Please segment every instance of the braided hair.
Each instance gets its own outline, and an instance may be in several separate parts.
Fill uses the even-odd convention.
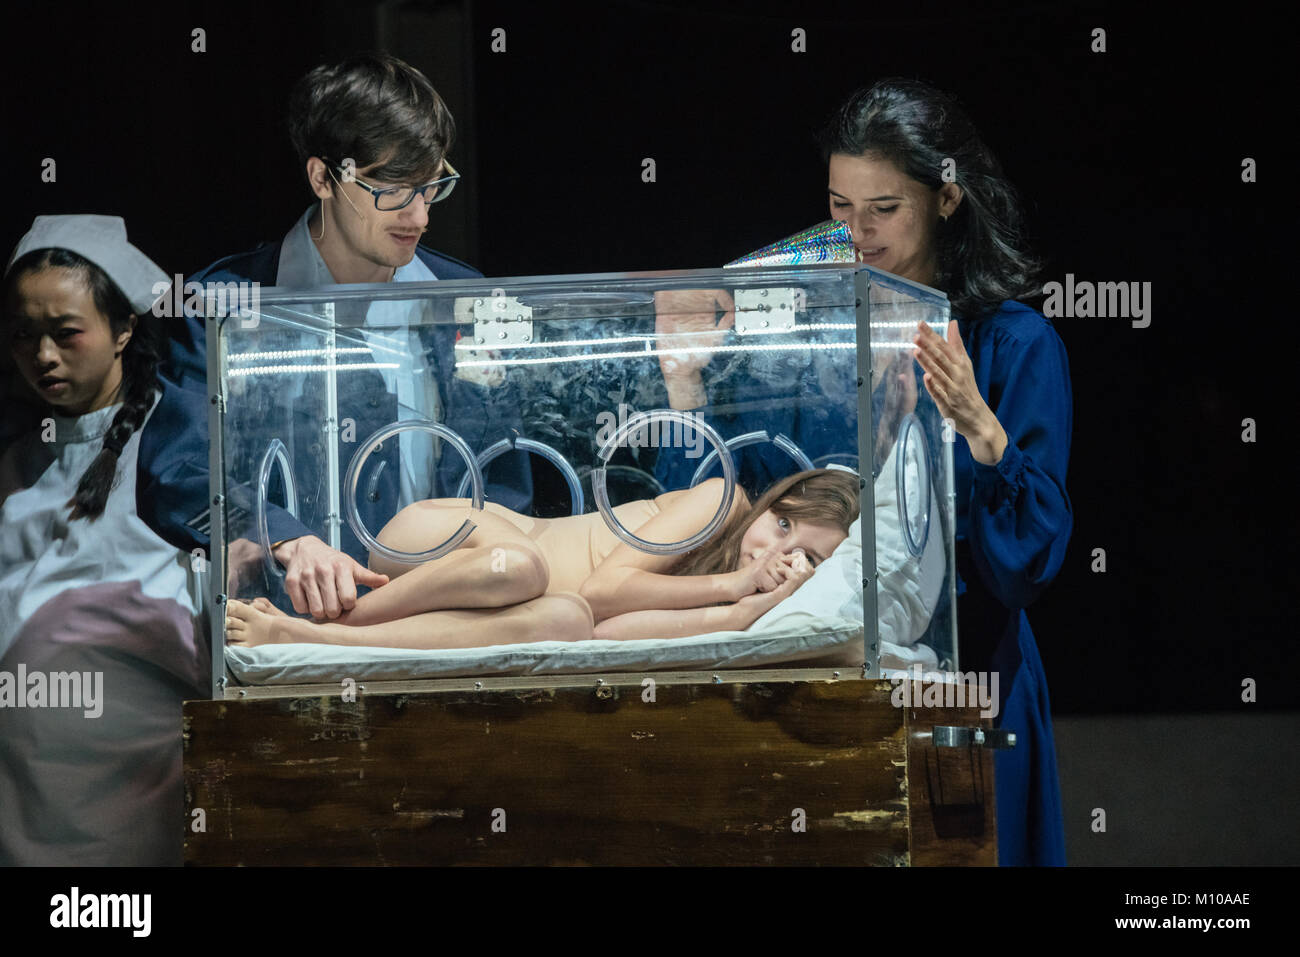
[[[114,338],[131,328],[132,318],[136,319],[134,332],[122,352],[122,380],[118,395],[124,404],[114,417],[101,449],[83,474],[70,502],[72,519],[82,518],[93,519],[101,516],[116,478],[118,460],[132,434],[140,429],[160,387],[157,376],[157,369],[165,342],[157,320],[150,312],[136,315],[125,295],[103,270],[77,253],[61,248],[33,249],[14,263],[6,279],[4,292],[6,300],[18,279],[28,273],[54,267],[66,268],[81,273],[91,294],[96,308],[108,321]]]

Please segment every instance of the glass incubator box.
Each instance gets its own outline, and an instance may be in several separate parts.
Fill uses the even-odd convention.
[[[209,323],[212,451],[214,581],[227,585],[212,606],[214,698],[248,686],[334,684],[347,677],[367,682],[512,679],[510,684],[574,674],[674,672],[711,678],[720,670],[825,668],[863,679],[914,665],[950,672],[958,667],[954,609],[952,441],[910,354],[918,322],[946,336],[949,306],[941,293],[861,265],[820,265],[344,286],[308,291],[263,290],[253,311]],[[266,599],[280,611],[294,614],[273,539],[291,524],[392,578],[453,551],[476,528],[476,515],[513,513],[521,531],[554,524],[551,548],[591,549],[570,568],[552,568],[550,587],[579,591],[583,568],[619,542],[657,556],[695,556],[724,534],[734,501],[754,502],[769,486],[803,470],[837,469],[841,484],[857,477],[861,515],[831,554],[806,554],[813,576],[746,628],[660,638],[573,641],[574,635],[527,635],[480,647],[439,648],[438,621],[429,618],[428,649],[365,647],[298,642],[250,647],[223,640],[227,602]],[[696,528],[657,538],[636,531],[677,492],[710,482],[718,508]],[[381,531],[405,508],[406,531],[381,542]],[[438,501],[436,523],[416,503]]]
[[[208,320],[213,516],[213,696],[183,708],[187,813],[186,862],[193,864],[994,864],[996,857],[992,754],[983,746],[989,722],[976,703],[931,707],[897,700],[898,670],[957,668],[952,444],[910,351],[918,322],[945,336],[950,309],[942,294],[851,262],[810,265],[264,290],[250,315]],[[838,543],[789,553],[805,578],[793,592],[747,621],[730,618],[728,601],[691,620],[744,626],[613,638],[588,619],[513,618],[541,588],[584,596],[584,571],[612,549],[642,550],[670,571],[711,553],[711,574],[729,575],[752,542],[721,539],[770,486],[812,470],[788,490],[804,505],[841,507]],[[464,586],[464,609],[421,611],[398,623],[406,648],[296,641],[250,645],[223,627],[236,608],[272,629],[293,611],[276,547],[291,534],[311,534],[386,575],[428,575],[504,521],[548,552],[549,580],[527,581],[509,547],[474,560],[501,561],[501,596]],[[769,545],[820,514],[815,508],[764,525]],[[699,505],[686,519],[664,520],[686,496]],[[473,641],[454,630],[471,620]]]

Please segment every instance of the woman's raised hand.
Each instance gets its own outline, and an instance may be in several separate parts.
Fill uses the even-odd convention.
[[[955,430],[968,440],[974,459],[984,464],[995,465],[1000,461],[1008,440],[1004,430],[978,390],[971,361],[965,350],[956,320],[950,320],[946,342],[924,322],[918,324],[918,332],[913,340],[917,347],[915,357],[925,371],[924,382],[942,416],[952,422]]]

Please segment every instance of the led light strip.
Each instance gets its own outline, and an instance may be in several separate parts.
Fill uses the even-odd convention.
[[[634,336],[549,342],[545,341],[512,344],[506,347],[510,350],[604,346],[622,343],[644,343],[647,347],[644,351],[603,353],[596,356],[509,360],[473,360],[458,362],[457,367],[492,366],[514,364],[543,364],[601,358],[630,358],[650,355],[816,348],[846,348],[854,346],[850,343],[816,345],[810,344],[787,346],[722,346],[656,350],[650,347],[656,339],[708,335],[708,331],[646,336]],[[230,362],[276,361],[288,359],[328,355],[325,349],[303,349],[233,354],[228,357]],[[832,330],[844,331],[857,329],[855,323],[806,323],[787,328],[756,329],[748,330],[745,335],[772,335],[801,332]],[[327,370],[330,366],[312,365],[280,365],[230,370],[229,376],[256,374],[281,374],[292,371],[312,372]],[[361,363],[333,366],[337,370],[399,368],[399,363]],[[480,345],[461,340],[454,345],[457,351],[499,351],[503,348],[485,343]],[[915,323],[904,321],[874,321],[869,324],[872,329],[915,328]],[[375,346],[337,348],[333,352],[338,355],[373,353]],[[911,346],[911,342],[895,343],[876,342],[872,348],[902,348]],[[384,350],[399,354],[399,350]]]
[[[242,353],[229,355],[228,359],[232,362],[247,361],[271,361],[316,356],[322,356],[328,354],[326,349],[302,349],[292,350]],[[336,355],[370,353],[371,349],[367,347],[346,347],[334,349]]]
[[[871,328],[915,328],[919,320],[917,321],[883,321],[870,323]],[[946,328],[946,326],[939,326],[934,323],[927,320],[927,324],[934,328]]]
[[[561,341],[539,341],[498,346],[491,343],[477,344],[468,344],[463,340],[455,345],[456,350],[473,351],[530,349],[609,345],[628,342],[652,342],[656,340],[706,335],[730,331],[726,330],[709,330],[599,339],[588,339]],[[750,329],[744,334],[775,334],[822,330],[852,330],[857,328],[855,323],[808,323],[786,328]]]
[[[329,365],[324,364],[312,365],[287,365],[251,367],[229,370],[227,376],[231,378],[252,375],[263,375],[329,371],[331,369],[339,372],[365,370],[394,369],[400,369],[402,364],[398,363],[357,363]]]
[[[518,359],[474,360],[456,363],[458,368],[465,367],[552,364],[622,358],[640,358],[653,355],[671,355],[728,352],[775,351],[799,351],[811,349],[830,350],[849,350],[857,348],[855,343],[840,343],[818,344],[807,343],[791,345],[747,345],[670,349],[649,349],[645,351],[600,353],[595,355]]]
[[[548,348],[560,348],[617,344],[628,342],[649,342],[677,337],[700,336],[730,331],[730,327],[725,330],[710,330],[600,339],[586,339],[563,341],[536,341],[524,343],[514,343],[503,346],[490,343],[471,344],[463,340],[454,345],[456,350],[467,351],[497,351]],[[856,330],[856,323],[807,323],[785,328],[748,329],[744,335],[785,334],[799,332],[829,330]],[[916,323],[904,321],[881,321],[869,323],[871,329],[914,328]]]
[[[791,333],[808,331],[829,330],[856,330],[856,323],[809,323],[807,324],[799,324],[789,327],[748,328],[742,335],[766,335]],[[682,333],[679,335],[698,335],[698,333]]]
[[[465,351],[484,351],[504,348],[515,349],[561,347],[574,347],[594,345],[606,345],[629,342],[651,342],[655,336],[644,335],[642,336],[614,337],[602,339],[579,339],[579,340],[514,343],[503,346],[495,345],[491,343],[475,344],[464,338],[456,343],[454,349]]]

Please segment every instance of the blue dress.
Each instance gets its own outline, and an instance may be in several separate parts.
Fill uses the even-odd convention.
[[[980,321],[959,320],[959,329],[981,393],[1008,435],[1008,446],[995,467],[974,462],[965,439],[958,434],[953,448],[957,507],[958,630],[963,670],[998,671],[1000,707],[996,725],[1017,731],[1016,749],[995,752],[999,861],[1002,865],[1061,865],[1065,864],[1063,821],[1047,685],[1035,640],[1024,609],[1037,598],[1061,568],[1074,521],[1065,485],[1072,425],[1072,396],[1065,346],[1047,319],[1028,306],[1008,300],[994,313]]]
[[[966,439],[956,434],[953,451],[957,508],[956,549],[960,670],[999,672],[999,712],[995,725],[1017,731],[1017,748],[995,752],[999,860],[1002,865],[1064,865],[1062,813],[1047,686],[1034,637],[1024,611],[1053,579],[1062,565],[1073,522],[1065,481],[1072,427],[1072,399],[1065,345],[1046,318],[1020,302],[1008,301],[979,321],[957,320],[980,392],[1006,431],[1009,444],[995,467],[974,462]],[[857,450],[856,412],[846,415],[843,428],[830,431],[818,417],[816,392],[827,384],[800,378],[791,393],[759,410],[726,417],[699,410],[728,437],[757,429],[787,435],[816,462],[823,456],[842,461]],[[737,456],[740,482],[753,494],[794,469],[789,457],[770,445],[746,447]],[[689,485],[692,465],[675,456],[662,456],[655,472],[667,489]],[[757,383],[744,383],[745,399],[760,399]],[[872,411],[879,412],[884,385],[878,386]]]

